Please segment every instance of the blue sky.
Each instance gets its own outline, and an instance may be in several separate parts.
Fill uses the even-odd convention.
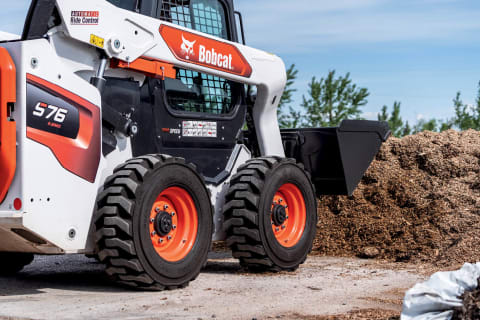
[[[293,1],[273,0],[236,0],[236,8],[243,12],[248,44],[275,53],[283,58],[287,65],[295,63],[300,71],[297,83],[296,104],[300,104],[302,95],[306,93],[306,87],[312,76],[322,77],[335,68],[340,75],[349,71],[354,82],[370,90],[369,104],[364,108],[366,118],[373,118],[383,105],[392,106],[395,100],[402,102],[402,115],[411,123],[420,118],[447,118],[453,115],[452,100],[457,92],[461,90],[465,103],[474,103],[480,74],[480,0],[297,0]]]
[[[306,87],[312,76],[322,77],[335,68],[340,75],[349,71],[354,82],[370,90],[369,104],[364,108],[366,118],[373,118],[384,104],[391,106],[395,100],[402,102],[402,116],[412,122],[420,118],[447,118],[452,116],[452,101],[457,91],[461,91],[465,102],[474,104],[480,73],[480,1],[475,0],[255,0],[235,0],[236,8],[243,13],[248,45],[272,52],[282,57],[287,65],[295,63],[299,70],[299,78],[296,84],[295,104],[300,104],[302,95],[306,93]],[[0,30],[20,34],[30,0],[26,0],[11,1],[0,12]]]

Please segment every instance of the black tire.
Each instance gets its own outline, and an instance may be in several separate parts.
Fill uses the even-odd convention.
[[[225,218],[225,230],[227,234],[227,244],[231,249],[234,257],[240,260],[241,265],[253,271],[293,271],[306,260],[307,256],[311,251],[316,232],[317,214],[317,205],[314,187],[309,174],[304,169],[303,164],[297,164],[295,160],[276,157],[264,157],[251,160],[241,167],[231,181],[224,210]],[[297,241],[291,243],[290,247],[283,246],[273,233],[277,222],[273,222],[273,200],[279,188],[287,184],[292,184],[300,190],[304,200],[305,207],[305,226],[302,233],[296,233]]]
[[[115,281],[124,285],[144,290],[160,290],[184,287],[197,277],[206,260],[212,242],[213,216],[208,189],[193,165],[187,165],[183,159],[156,155],[149,155],[132,159],[115,169],[113,175],[106,180],[103,192],[99,195],[95,226],[99,260],[105,264],[107,274]],[[165,190],[172,187],[182,188],[190,195],[195,207],[198,226],[192,247],[185,257],[177,261],[167,261],[155,249],[150,228],[152,209],[157,198]]]
[[[31,253],[20,253],[4,252],[0,252],[0,275],[12,275],[22,270],[26,266],[30,264],[34,259],[34,255]]]

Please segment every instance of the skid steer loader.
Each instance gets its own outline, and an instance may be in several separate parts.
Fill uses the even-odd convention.
[[[96,255],[114,281],[127,286],[150,290],[170,289],[184,286],[195,279],[206,262],[212,240],[225,240],[234,255],[246,269],[257,271],[295,270],[306,258],[311,249],[316,230],[317,196],[325,194],[351,194],[389,133],[386,123],[363,121],[345,121],[337,128],[280,130],[277,121],[277,107],[286,82],[285,66],[278,56],[242,45],[243,23],[231,0],[32,0],[21,39],[0,43],[0,273],[15,273],[32,261],[34,253],[48,255],[77,253]]]

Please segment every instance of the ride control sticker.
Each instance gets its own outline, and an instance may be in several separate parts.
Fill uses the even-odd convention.
[[[197,121],[183,121],[182,126],[182,136],[187,137],[200,137],[217,138],[217,122]]]
[[[71,11],[71,25],[98,25],[99,23],[99,11]]]
[[[230,73],[245,77],[250,77],[252,73],[252,69],[246,59],[238,49],[234,45],[224,42],[204,37],[199,35],[166,25],[160,25],[160,33],[173,54],[179,60]]]

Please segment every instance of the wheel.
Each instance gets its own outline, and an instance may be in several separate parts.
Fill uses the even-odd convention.
[[[130,160],[115,169],[113,175],[106,180],[104,190],[98,197],[98,208],[95,225],[99,260],[106,265],[106,272],[114,280],[124,285],[141,289],[154,290],[172,289],[185,286],[198,275],[207,258],[212,239],[213,217],[209,195],[205,184],[193,165],[187,165],[183,159],[154,155],[149,155]]]
[[[314,238],[316,233],[317,213],[317,206],[315,192],[310,177],[301,164],[297,164],[295,160],[273,157],[265,157],[251,160],[239,168],[237,174],[232,178],[224,209],[225,219],[225,230],[227,234],[227,244],[231,249],[234,257],[239,259],[242,265],[254,271],[278,271],[285,270],[292,271],[305,261],[312,248]]]
[[[34,259],[34,255],[31,253],[20,253],[4,252],[0,252],[0,275],[11,275],[16,273],[22,270],[26,266],[30,264]]]

